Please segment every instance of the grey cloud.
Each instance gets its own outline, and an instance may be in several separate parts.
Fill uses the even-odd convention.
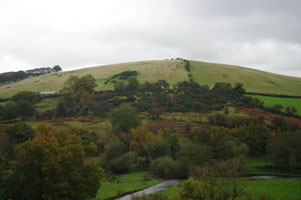
[[[301,27],[300,23],[301,15],[299,11],[301,4],[300,0],[255,0],[251,1],[231,0],[224,1],[196,0],[148,0],[144,1],[134,0],[125,1],[121,0],[104,1],[90,0],[83,1],[59,0],[46,1],[30,0],[25,2],[13,0],[5,0],[0,2],[0,23],[4,31],[0,31],[0,72],[9,70],[43,66],[52,66],[58,63],[66,69],[77,68],[91,64],[96,65],[150,59],[161,59],[175,57],[183,57],[190,59],[241,65],[282,74],[301,76],[300,56],[301,52]]]

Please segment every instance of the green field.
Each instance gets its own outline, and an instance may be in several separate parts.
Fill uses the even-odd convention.
[[[289,107],[294,106],[295,106],[297,110],[297,114],[301,115],[301,98],[289,98],[277,97],[273,97],[257,95],[247,95],[254,98],[258,98],[260,100],[264,102],[264,106],[267,107],[271,107],[275,105],[276,104],[280,104],[284,106],[283,111],[285,111],[285,108],[289,106]]]
[[[241,181],[246,185],[245,192],[251,195],[256,197],[256,199],[263,195],[271,197],[274,200],[300,200],[301,180],[276,179],[269,179],[271,180],[265,179],[266,180],[260,179],[246,179]],[[181,188],[181,184],[178,185],[170,188],[160,193],[162,193],[166,195],[171,199],[176,195]]]
[[[188,80],[188,73],[185,69],[184,62],[181,60],[160,60],[158,61],[146,61],[126,63],[117,64],[86,68],[78,70],[56,73],[58,74],[50,74],[31,78],[7,85],[0,85],[0,98],[8,98],[20,91],[26,91],[26,90],[38,92],[45,91],[58,91],[63,88],[63,84],[72,74],[80,77],[91,73],[95,78],[97,83],[97,90],[102,90],[113,89],[113,84],[104,84],[105,81],[113,75],[124,71],[135,70],[138,72],[138,80],[142,83],[146,81],[153,82],[160,80],[167,80],[171,85],[181,81]],[[301,78],[284,76],[252,69],[242,67],[204,62],[194,61],[190,61],[191,65],[191,71],[193,80],[201,84],[205,84],[211,87],[217,82],[228,82],[234,84],[238,82],[243,83],[248,92],[252,92],[289,95],[301,95]]]
[[[161,180],[152,178],[148,176],[146,172],[137,172],[129,174],[128,174],[106,178],[101,179],[101,187],[98,192],[96,199],[98,200],[102,200],[109,199],[115,197],[120,196],[124,194],[131,193],[135,191],[139,191],[161,182]]]
[[[249,158],[247,168],[249,176],[250,175],[269,175],[288,176],[300,176],[301,172],[301,170],[299,169],[292,169],[288,170],[288,169],[283,170],[279,169],[272,163],[266,158],[262,157],[263,158]]]
[[[46,91],[58,91],[63,88],[63,84],[71,75],[75,75],[80,77],[89,74],[93,75],[95,77],[97,85],[97,90],[102,90],[113,89],[113,84],[104,84],[105,81],[113,75],[125,71],[132,70],[136,70],[138,73],[138,80],[142,82],[148,81],[153,82],[161,79],[168,80],[169,83],[174,84],[180,81],[188,80],[187,72],[185,70],[183,61],[177,60],[165,60],[161,61],[147,61],[126,63],[85,68],[78,70],[63,72],[58,73],[57,75],[53,74],[44,75],[39,77],[34,77],[23,80],[18,82],[0,86],[0,98],[8,98],[20,91],[33,91],[37,92]]]
[[[59,101],[58,99],[54,98],[51,99],[47,98],[48,99],[44,99],[35,105],[36,109],[41,112],[49,110],[55,110]]]
[[[301,198],[300,194],[301,186],[300,188],[301,182],[301,180],[290,180],[280,179],[262,180],[256,179],[258,180],[253,180],[249,181],[245,190],[247,192],[250,194],[257,196],[265,195],[269,196],[274,200],[300,200]]]
[[[191,61],[191,71],[194,81],[195,81],[201,84],[208,84],[211,88],[217,82],[227,82],[233,84],[238,83],[242,83],[248,92],[252,92],[272,94],[295,95],[301,95],[301,78],[291,77],[285,76],[247,68],[236,66],[227,65],[211,63],[195,61]]]

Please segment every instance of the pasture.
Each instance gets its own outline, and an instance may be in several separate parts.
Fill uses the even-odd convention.
[[[274,200],[299,200],[301,192],[300,193],[301,187],[301,180],[276,179],[241,179],[240,181],[244,187],[244,191],[249,195],[253,196],[256,200],[263,199],[263,196],[267,196]],[[169,199],[173,199],[174,196],[177,195],[180,189],[182,184],[173,187],[171,187],[166,190],[162,192],[161,192],[169,197]]]
[[[202,85],[209,85],[210,88],[214,86],[215,83],[220,82],[225,82],[230,83],[233,85],[236,83],[242,83],[245,89],[249,92],[253,92],[271,94],[296,95],[301,95],[301,78],[285,76],[276,74],[253,69],[242,67],[237,66],[220,64],[204,62],[196,61],[190,61],[191,67],[190,66],[193,79],[197,82]]]
[[[18,82],[12,83],[8,85],[0,85],[0,98],[8,98],[20,91],[32,91],[36,92],[47,91],[58,91],[62,89],[65,81],[71,76],[78,76],[80,77],[89,74],[93,75],[96,80],[97,86],[96,90],[109,90],[114,88],[114,84],[103,84],[106,80],[115,74],[125,71],[134,70],[138,72],[138,80],[142,82],[148,81],[153,82],[160,80],[168,80],[169,84],[174,84],[180,81],[188,80],[187,72],[185,70],[184,66],[183,61],[179,60],[164,60],[160,61],[147,61],[126,63],[109,65],[85,68],[77,70],[44,75],[37,77],[32,77]]]
[[[171,84],[186,80],[188,82],[188,73],[185,69],[184,62],[181,60],[157,60],[155,61],[145,61],[116,64],[84,68],[77,70],[44,75],[37,77],[33,77],[14,83],[0,85],[0,98],[9,98],[20,91],[32,91],[36,92],[47,91],[58,91],[62,89],[65,81],[71,76],[78,76],[80,77],[89,74],[93,75],[95,77],[97,85],[97,90],[110,90],[114,88],[114,84],[110,83],[105,85],[105,81],[113,75],[126,71],[138,71],[137,79],[142,83],[146,81],[153,82],[160,80],[165,80]],[[252,92],[273,94],[294,95],[301,95],[301,78],[285,76],[257,70],[236,66],[212,63],[196,61],[190,61],[190,67],[192,76],[194,80],[202,85],[208,85],[212,88],[216,82],[227,82],[233,84],[238,83],[242,83],[248,92]]]
[[[285,108],[289,106],[290,107],[295,106],[297,110],[297,114],[301,115],[301,98],[292,98],[274,97],[267,96],[255,95],[247,95],[254,98],[258,98],[260,100],[264,102],[264,106],[267,107],[271,107],[275,105],[275,104],[279,104],[283,105],[283,107],[282,111],[286,112],[285,111]]]
[[[153,178],[150,176],[145,172],[134,172],[134,173],[115,176],[106,177],[102,178],[101,183],[101,187],[98,192],[96,199],[99,200],[111,199],[114,197],[120,196],[137,191],[139,191],[161,182],[161,181],[162,180]]]

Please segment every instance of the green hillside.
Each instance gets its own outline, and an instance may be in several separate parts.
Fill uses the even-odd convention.
[[[193,76],[193,80],[201,84],[207,84],[212,87],[216,82],[228,82],[234,84],[238,82],[242,83],[245,89],[249,92],[263,93],[270,94],[294,95],[301,96],[301,78],[285,76],[253,69],[243,67],[227,65],[211,63],[195,61],[190,61],[191,65],[191,71]]]
[[[153,82],[164,79],[173,84],[181,81],[188,80],[188,73],[185,69],[183,60],[162,60],[160,61],[146,61],[126,63],[93,67],[71,71],[58,73],[57,75],[51,74],[45,75],[38,77],[34,77],[18,82],[0,86],[0,98],[8,98],[20,91],[29,90],[38,92],[39,91],[57,91],[62,89],[63,83],[72,75],[82,76],[87,74],[91,74],[96,78],[98,87],[97,90],[113,89],[113,84],[103,84],[107,79],[113,75],[124,71],[133,70],[138,71],[138,80],[142,82],[146,81]],[[243,83],[248,92],[252,92],[289,95],[301,95],[301,78],[289,77],[247,68],[235,66],[211,63],[195,61],[190,61],[192,77],[197,82],[201,84],[207,84],[211,87],[217,82],[228,82],[233,84],[238,82]]]

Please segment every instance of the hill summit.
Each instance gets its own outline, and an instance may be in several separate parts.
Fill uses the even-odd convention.
[[[0,86],[0,98],[8,98],[20,91],[33,91],[37,92],[50,91],[58,91],[62,89],[64,83],[71,75],[80,77],[87,74],[91,74],[95,77],[97,84],[97,90],[108,90],[114,88],[114,84],[118,81],[125,81],[116,76],[121,73],[128,71],[136,71],[137,75],[136,76],[140,82],[155,82],[159,80],[165,80],[172,85],[178,82],[192,80],[202,85],[209,85],[209,87],[213,87],[216,82],[225,82],[233,84],[238,83],[242,83],[247,92],[297,96],[301,96],[301,78],[285,76],[248,68],[237,66],[212,63],[197,61],[188,61],[181,59],[176,59],[174,60],[158,60],[134,62],[108,65],[85,68],[77,70],[44,75],[37,77],[32,77],[24,80],[9,84],[4,84]],[[108,79],[113,79],[116,81],[108,81]],[[189,63],[189,68],[187,68],[187,63]]]

